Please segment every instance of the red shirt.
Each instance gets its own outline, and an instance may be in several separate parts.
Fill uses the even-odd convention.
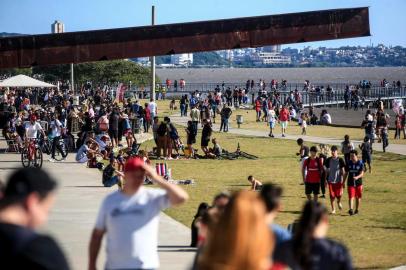
[[[309,158],[305,160],[303,164],[303,168],[307,170],[307,174],[305,180],[305,182],[312,183],[320,183],[321,177],[321,171],[323,167],[322,160],[319,158],[317,158],[313,159]]]
[[[289,113],[287,109],[282,109],[279,114],[279,120],[282,121],[288,121],[289,119]]]
[[[260,100],[256,100],[255,103],[255,109],[257,112],[261,110],[261,104]]]

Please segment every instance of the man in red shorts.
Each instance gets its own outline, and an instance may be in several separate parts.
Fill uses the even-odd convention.
[[[344,179],[347,179],[347,183],[349,199],[349,209],[348,213],[351,215],[358,214],[362,193],[363,186],[362,183],[362,178],[364,174],[362,161],[358,159],[357,152],[356,150],[350,150],[350,160],[346,166],[346,173]],[[356,200],[355,211],[353,210],[354,202],[354,197]]]
[[[324,162],[324,165],[327,176],[326,178],[327,180],[329,190],[331,206],[332,210],[332,214],[336,213],[334,202],[337,197],[337,204],[339,209],[342,210],[341,198],[343,191],[344,180],[345,168],[345,163],[343,159],[338,156],[338,150],[337,146],[331,146],[331,157],[327,158],[326,162]]]
[[[308,200],[312,199],[311,195],[313,194],[313,200],[317,202],[320,188],[321,175],[323,171],[323,164],[322,160],[317,155],[317,147],[313,145],[310,149],[310,157],[303,162],[302,171],[303,180],[305,184],[305,193]]]

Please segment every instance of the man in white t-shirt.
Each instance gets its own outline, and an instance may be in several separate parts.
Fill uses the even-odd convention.
[[[159,262],[157,249],[158,239],[159,215],[162,210],[171,206],[182,204],[188,199],[188,194],[180,187],[169,183],[156,173],[155,169],[145,164],[143,160],[139,158],[130,158],[125,165],[124,169],[125,175],[125,182],[123,190],[116,191],[106,197],[102,203],[92,235],[89,248],[89,270],[96,270],[96,261],[104,234],[106,234],[107,240],[106,248],[107,254],[107,258],[105,269],[113,270],[124,269],[155,269],[159,267]],[[142,187],[146,176],[154,183],[163,189],[151,189]]]
[[[150,112],[151,118],[150,116],[152,122],[152,118],[153,120],[156,115],[157,117],[158,112],[158,108],[156,102],[151,98],[149,103],[148,104],[148,108]]]
[[[26,124],[25,129],[25,135],[26,139],[37,139],[38,137],[38,132],[42,133],[44,137],[45,138],[46,138],[45,133],[42,128],[40,124],[41,123],[36,122],[37,118],[35,115],[31,115],[30,118],[30,122]]]

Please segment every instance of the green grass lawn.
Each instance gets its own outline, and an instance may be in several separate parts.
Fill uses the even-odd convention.
[[[283,209],[277,219],[278,224],[286,226],[298,218],[305,199],[304,192],[304,186],[299,185],[301,179],[298,159],[295,154],[298,150],[296,142],[288,140],[244,137],[231,134],[215,133],[214,137],[218,138],[221,146],[230,151],[235,151],[238,141],[243,151],[259,156],[260,160],[177,160],[168,162],[174,179],[195,179],[196,185],[185,187],[191,198],[186,204],[178,208],[171,209],[165,212],[188,227],[200,202],[211,202],[214,195],[219,192],[226,190],[230,191],[250,188],[246,177],[251,174],[264,182],[271,182],[279,184],[284,188]],[[406,195],[406,157],[388,153],[384,154],[376,152],[373,162],[373,173],[365,175],[364,182],[364,196],[360,210],[360,215],[350,217],[347,213],[347,193],[343,194],[344,210],[336,215],[330,217],[330,225],[329,236],[346,244],[351,251],[356,267],[361,268],[377,268],[382,269],[406,263]],[[142,144],[142,149],[151,149],[154,142],[150,141]],[[181,138],[185,138],[184,127],[178,127]],[[328,205],[328,200],[321,199]]]

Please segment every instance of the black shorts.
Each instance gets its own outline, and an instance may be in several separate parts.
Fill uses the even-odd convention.
[[[118,130],[109,130],[109,132],[108,132],[111,139],[117,139],[118,137]]]
[[[211,140],[202,139],[201,142],[201,146],[203,147],[207,147],[209,145],[209,141]]]
[[[317,195],[319,194],[320,184],[321,183],[309,183],[305,182],[305,194],[308,195],[312,194]]]
[[[364,164],[367,163],[371,163],[371,155],[369,154],[362,154],[362,161]]]
[[[192,145],[192,144],[196,143],[196,136],[188,136],[187,139],[187,143],[188,145]]]

